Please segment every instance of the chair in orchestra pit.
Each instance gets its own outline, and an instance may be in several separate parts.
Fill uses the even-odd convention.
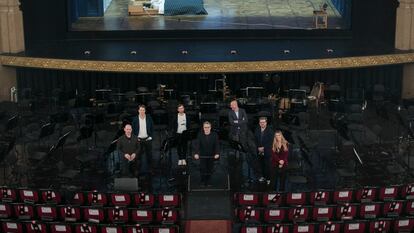
[[[331,84],[333,85],[329,85],[328,87],[325,91],[325,96],[327,100],[328,108],[329,111],[334,112],[344,112],[344,105],[342,96],[341,92],[341,88],[340,86],[336,84]]]

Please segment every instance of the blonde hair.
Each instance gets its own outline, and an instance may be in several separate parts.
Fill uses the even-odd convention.
[[[288,151],[288,147],[289,143],[288,142],[283,135],[283,134],[280,130],[276,130],[275,132],[273,141],[272,146],[272,151],[277,152],[279,152],[282,147],[284,151]],[[276,134],[280,134],[281,136],[281,142],[277,142],[276,135]]]

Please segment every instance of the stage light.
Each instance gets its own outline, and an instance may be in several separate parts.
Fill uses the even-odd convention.
[[[89,50],[85,50],[84,53],[84,55],[90,55],[91,53],[91,51]]]
[[[130,52],[131,55],[136,55],[137,53],[137,51],[133,50],[131,51]]]
[[[230,54],[235,55],[237,54],[237,50],[230,50]]]
[[[333,53],[334,51],[335,50],[329,48],[325,50],[328,52],[326,53]]]
[[[180,52],[184,55],[187,55],[188,53],[188,51],[187,50],[183,50]]]
[[[285,54],[290,54],[290,50],[288,49],[286,49],[282,52]]]

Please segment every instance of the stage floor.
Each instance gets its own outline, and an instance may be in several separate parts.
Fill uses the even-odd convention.
[[[198,30],[221,29],[315,29],[315,24],[313,14],[313,10],[319,10],[321,5],[326,2],[328,3],[328,29],[348,29],[349,23],[337,11],[330,1],[318,0],[277,0],[273,1],[267,0],[204,0],[204,6],[209,15],[200,15],[192,16],[188,15],[172,16],[155,15],[133,16],[128,16],[128,4],[129,0],[114,0],[111,4],[103,17],[82,17],[72,24],[71,30],[78,31],[105,31],[128,30]]]

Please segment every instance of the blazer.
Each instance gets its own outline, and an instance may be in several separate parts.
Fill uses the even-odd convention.
[[[274,133],[270,126],[267,126],[264,131],[262,135],[261,130],[260,126],[256,128],[255,133],[255,142],[257,147],[264,147],[264,156],[269,157],[269,159],[272,154],[272,146],[274,135]]]
[[[198,135],[194,145],[194,154],[198,154],[201,156],[214,158],[212,157],[216,154],[220,154],[219,139],[218,134],[212,131],[209,135],[205,135],[204,132],[200,132]]]
[[[174,114],[170,123],[170,128],[172,135],[176,134],[178,126],[178,113]],[[186,128],[187,130],[190,129],[190,125],[191,125],[190,119],[188,115],[189,114],[185,114],[186,118]]]
[[[243,132],[247,132],[248,128],[247,124],[248,122],[248,120],[247,115],[244,109],[240,108],[239,109],[239,117],[237,117],[235,112],[231,110],[230,110],[228,114],[228,118],[230,126],[230,135],[237,135],[239,131]],[[236,119],[239,122],[235,123]]]
[[[150,115],[148,114],[146,114],[146,124],[148,137],[152,137],[153,139],[153,121]],[[139,135],[139,130],[140,128],[138,116],[139,117],[138,115],[134,117],[132,123],[133,134],[135,135]]]

